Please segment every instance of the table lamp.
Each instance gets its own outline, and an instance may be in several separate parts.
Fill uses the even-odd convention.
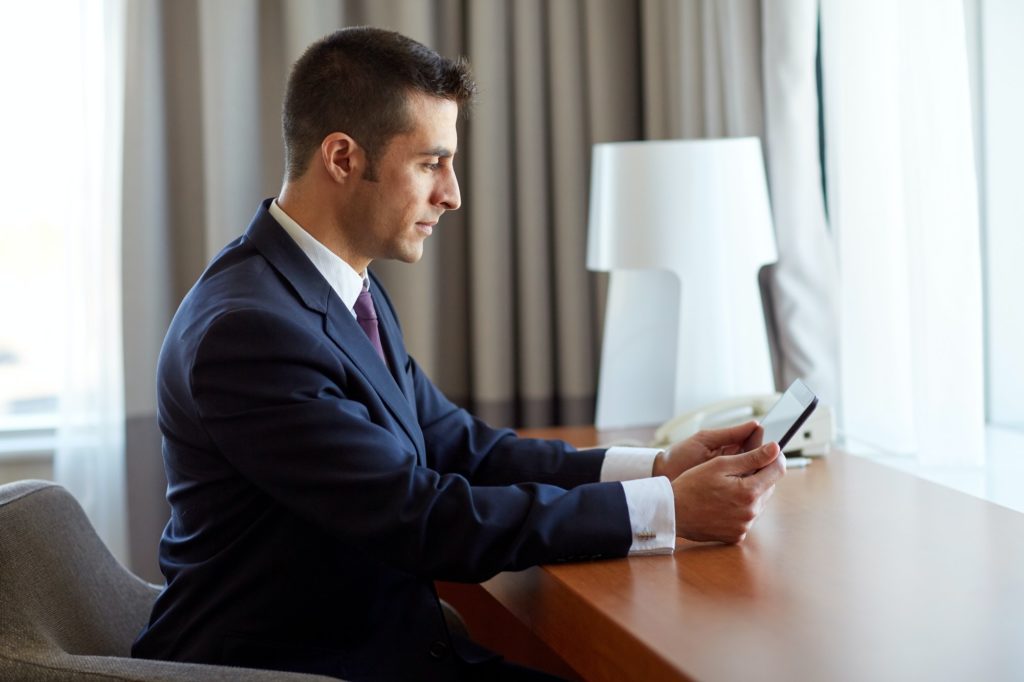
[[[597,144],[593,153],[587,262],[588,270],[610,272],[595,423],[600,428],[617,428],[655,424],[708,403],[748,394],[770,393],[775,389],[758,276],[761,268],[777,259],[760,143],[756,137],[708,140],[678,140]]]

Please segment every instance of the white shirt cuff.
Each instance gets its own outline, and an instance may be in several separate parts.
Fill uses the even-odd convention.
[[[616,481],[625,481],[651,477],[655,458],[663,450],[654,448],[645,448],[614,446],[607,449],[599,477],[601,482]]]
[[[664,476],[622,481],[629,515],[633,539],[629,552],[630,556],[660,554],[671,554],[675,547],[675,518],[673,493],[669,480]]]

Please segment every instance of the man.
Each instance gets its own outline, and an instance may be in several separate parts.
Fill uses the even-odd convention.
[[[541,563],[672,551],[676,535],[702,540],[740,542],[784,471],[775,444],[759,447],[761,434],[755,424],[701,434],[667,451],[620,449],[577,452],[562,442],[519,439],[510,431],[492,429],[447,401],[406,353],[392,304],[367,267],[376,258],[416,262],[442,213],[459,208],[460,194],[452,164],[457,147],[456,119],[475,91],[467,69],[398,34],[367,28],[339,31],[312,45],[292,69],[283,109],[287,173],[280,197],[263,203],[246,232],[217,256],[183,302],[168,331],[159,362],[159,415],[172,516],[161,540],[160,562],[168,582],[132,652],[135,656],[325,673],[355,680],[491,679],[515,673],[489,653],[447,631],[433,586],[434,579],[474,581]]]

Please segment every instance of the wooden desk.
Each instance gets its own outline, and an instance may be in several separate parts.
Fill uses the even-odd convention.
[[[790,470],[746,541],[737,547],[679,542],[674,556],[646,557],[540,567],[496,577],[478,588],[475,630],[512,618],[562,659],[547,668],[588,680],[828,680],[1024,680],[1024,515],[859,458],[835,453],[803,470]],[[598,440],[592,428],[527,432],[588,445]],[[516,657],[543,666],[543,654],[520,654]],[[488,605],[496,612],[479,622]]]

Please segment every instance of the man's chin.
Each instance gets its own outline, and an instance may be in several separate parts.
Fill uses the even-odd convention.
[[[405,249],[394,257],[394,260],[409,264],[414,264],[420,261],[422,258],[424,251],[421,243],[418,247]]]

